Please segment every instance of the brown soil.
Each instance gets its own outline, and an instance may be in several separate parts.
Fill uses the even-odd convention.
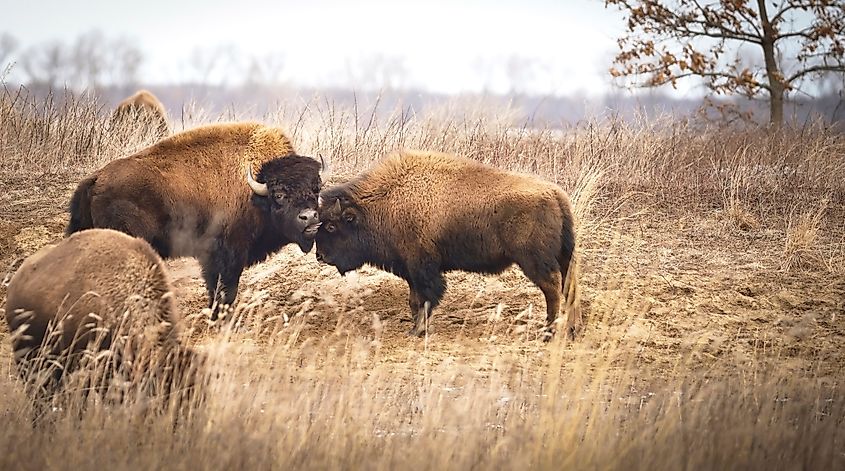
[[[668,377],[679,364],[704,372],[715,364],[742,364],[753,361],[776,362],[788,368],[824,376],[838,374],[845,363],[841,347],[845,342],[845,277],[841,268],[785,272],[780,269],[786,231],[762,220],[758,226],[732,227],[719,210],[662,209],[656,204],[646,217],[636,211],[643,205],[630,202],[615,219],[582,236],[582,291],[587,330],[571,351],[588,352],[605,348],[609,338],[618,339],[636,362],[661,367]],[[449,273],[447,294],[432,322],[433,334],[426,340],[406,336],[410,326],[406,284],[401,279],[369,267],[341,278],[333,268],[321,264],[291,245],[266,261],[245,271],[238,299],[256,308],[240,310],[242,325],[249,325],[266,342],[296,330],[300,341],[343,333],[381,343],[382,358],[399,362],[423,351],[434,363],[450,357],[470,363],[492,351],[519,354],[529,358],[542,355],[546,347],[537,337],[545,315],[542,294],[515,268],[499,276]],[[22,259],[48,243],[60,239],[67,220],[66,206],[80,174],[65,174],[28,177],[0,174],[0,184],[5,190],[0,196],[0,264],[3,274],[10,274]],[[212,344],[218,331],[205,323],[205,291],[195,260],[184,259],[167,261],[182,310],[192,323],[195,340]],[[828,226],[821,244],[841,241],[844,236]],[[9,358],[8,341],[0,337],[0,356]],[[10,361],[1,361],[2,373],[9,373]],[[5,283],[0,289],[0,303],[5,303]]]

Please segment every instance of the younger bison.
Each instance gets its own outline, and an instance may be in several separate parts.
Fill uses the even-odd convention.
[[[106,385],[113,376],[134,387],[167,397],[172,391],[184,396],[193,386],[200,386],[204,357],[181,343],[178,334],[179,317],[165,269],[161,260],[146,242],[112,230],[95,229],[78,233],[54,245],[47,246],[25,260],[13,277],[8,287],[5,315],[12,338],[12,350],[19,373],[28,384],[35,385],[43,397],[36,399],[36,406],[42,406],[41,399],[49,399],[75,371],[85,370],[92,385]]]
[[[140,90],[119,103],[112,115],[111,126],[127,126],[131,123],[148,122],[154,127],[156,139],[161,139],[171,134],[171,130],[167,120],[167,114],[163,104],[159,101],[157,97],[147,90]]]
[[[553,334],[555,321],[561,306],[561,291],[566,295],[567,332],[572,337],[581,324],[576,275],[575,239],[573,215],[568,197],[557,185],[528,176],[502,171],[475,161],[439,153],[402,152],[388,157],[366,173],[347,183],[327,190],[321,194],[320,218],[322,225],[316,237],[318,260],[335,266],[342,275],[367,263],[396,274],[408,282],[410,289],[409,305],[415,322],[411,335],[423,335],[430,311],[438,305],[447,287],[442,273],[454,270],[495,274],[516,263],[530,280],[541,289],[546,298],[548,334]]]
[[[70,202],[70,222],[65,233],[70,234],[88,228],[111,228],[147,240],[162,257],[196,256],[202,267],[214,320],[222,308],[234,302],[243,268],[262,261],[285,245],[296,242],[304,253],[312,248],[318,225],[317,209],[321,180],[321,164],[312,158],[296,155],[288,138],[280,129],[255,123],[231,123],[205,126],[176,134],[130,156],[110,162],[80,183]]]

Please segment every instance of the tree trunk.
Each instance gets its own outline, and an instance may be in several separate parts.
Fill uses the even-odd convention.
[[[770,95],[770,124],[774,127],[781,127],[784,117],[783,113],[784,103],[785,86],[775,56],[775,44],[776,34],[769,20],[765,4],[765,0],[757,0],[763,33],[761,44],[763,51]]]
[[[774,87],[770,99],[770,126],[779,127],[782,125],[784,118],[784,91],[782,85],[780,88],[779,94],[775,94]]]

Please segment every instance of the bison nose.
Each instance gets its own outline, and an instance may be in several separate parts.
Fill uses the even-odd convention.
[[[318,262],[323,262],[324,260],[323,255],[321,253],[317,252],[316,254],[316,258]]]
[[[306,225],[310,225],[315,223],[319,220],[317,211],[313,209],[307,209],[299,212],[298,218]]]

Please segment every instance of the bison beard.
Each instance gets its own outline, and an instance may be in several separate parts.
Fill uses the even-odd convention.
[[[317,200],[321,185],[321,164],[312,158],[294,154],[288,140],[279,130],[254,123],[235,123],[198,128],[172,136],[132,156],[112,162],[82,181],[71,199],[68,234],[94,227],[114,229],[147,240],[162,258],[189,256],[199,259],[208,292],[212,318],[235,301],[241,274],[246,267],[262,261],[288,243],[295,243],[305,252],[310,251],[319,222],[317,218]],[[261,166],[253,179],[251,167],[256,160]]]
[[[456,270],[497,275],[514,263],[543,291],[547,307],[547,332],[552,335],[561,305],[561,295],[565,293],[566,331],[573,338],[581,323],[576,274],[574,219],[568,198],[559,187],[532,177],[501,171],[474,161],[437,153],[406,152],[388,157],[368,172],[348,183],[321,193],[320,226],[316,239],[318,260],[335,266],[342,275],[367,263],[395,274],[407,281],[410,289],[409,304],[415,323],[411,335],[425,334],[429,312],[437,307],[447,288],[443,273]]]

